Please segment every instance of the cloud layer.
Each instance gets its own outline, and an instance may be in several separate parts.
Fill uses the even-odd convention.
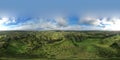
[[[73,18],[62,16],[59,16],[55,17],[48,17],[50,18],[46,17],[1,17],[0,20],[0,30],[120,30],[119,25],[120,27],[120,17],[103,17],[85,16],[81,18],[79,17],[74,16]],[[78,23],[73,23],[73,22],[77,22]]]
[[[120,27],[120,17],[84,17],[84,18],[80,20],[80,24],[88,25],[91,26],[100,27],[102,31],[103,30],[120,30],[119,25]]]

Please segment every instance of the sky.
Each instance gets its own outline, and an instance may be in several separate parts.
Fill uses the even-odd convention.
[[[0,31],[9,30],[113,30],[118,31],[120,30],[119,25],[120,27],[120,0],[0,0]]]

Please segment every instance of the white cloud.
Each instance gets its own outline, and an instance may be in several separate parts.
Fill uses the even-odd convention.
[[[110,17],[108,20],[108,17],[103,17],[102,19],[98,17],[86,17],[82,18],[79,22],[80,22],[80,24],[76,24],[72,25],[68,24],[70,22],[67,20],[63,17],[58,16],[60,17],[49,18],[45,18],[35,19],[29,20],[25,22],[19,23],[15,25],[6,25],[12,23],[16,23],[16,21],[14,17],[2,17],[0,21],[0,30],[120,30],[120,18],[118,17]]]
[[[98,19],[94,17],[85,17],[80,20],[80,24],[92,25],[95,26],[100,25],[100,22],[102,22]]]
[[[95,25],[97,29],[98,26],[101,27],[102,30],[120,30],[119,26],[120,28],[120,18],[118,17],[109,17],[111,18],[107,17],[103,17],[101,20],[99,17],[84,17],[81,21],[80,19],[80,23],[86,24],[93,25],[93,28]],[[108,18],[109,18],[109,19],[108,20]],[[103,26],[105,27],[102,27]],[[86,28],[87,28],[87,27],[86,26]]]
[[[120,30],[119,26],[120,28],[120,18],[116,17],[112,17],[114,18],[111,18],[111,20],[103,24],[110,24],[108,25],[105,26],[104,30]]]
[[[8,27],[4,25],[11,23],[15,23],[15,21],[16,23],[15,18],[11,20],[10,21],[9,17],[1,17],[0,22],[0,30],[8,30]]]
[[[60,26],[66,26],[68,21],[67,20],[66,21],[64,17],[56,17],[55,20]]]
[[[36,19],[27,21],[28,22],[21,23],[16,26],[14,26],[13,24],[12,29],[10,28],[9,30],[38,30],[36,29],[40,30],[44,29],[42,30],[54,30],[61,29],[66,26],[67,26],[67,21],[62,17],[54,17],[53,19],[45,18]]]

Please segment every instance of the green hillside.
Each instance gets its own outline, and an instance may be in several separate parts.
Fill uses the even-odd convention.
[[[13,59],[11,60],[18,59],[37,59],[35,60],[44,59],[119,59],[120,57],[120,32],[108,31],[7,31],[5,32],[0,32],[0,59]]]

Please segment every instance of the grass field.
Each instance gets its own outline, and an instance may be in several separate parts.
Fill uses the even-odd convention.
[[[72,59],[70,60],[77,59],[120,59],[120,32],[118,31],[2,31],[4,32],[0,32],[0,59],[20,60],[41,60],[45,60],[52,59],[50,60],[57,59]]]

